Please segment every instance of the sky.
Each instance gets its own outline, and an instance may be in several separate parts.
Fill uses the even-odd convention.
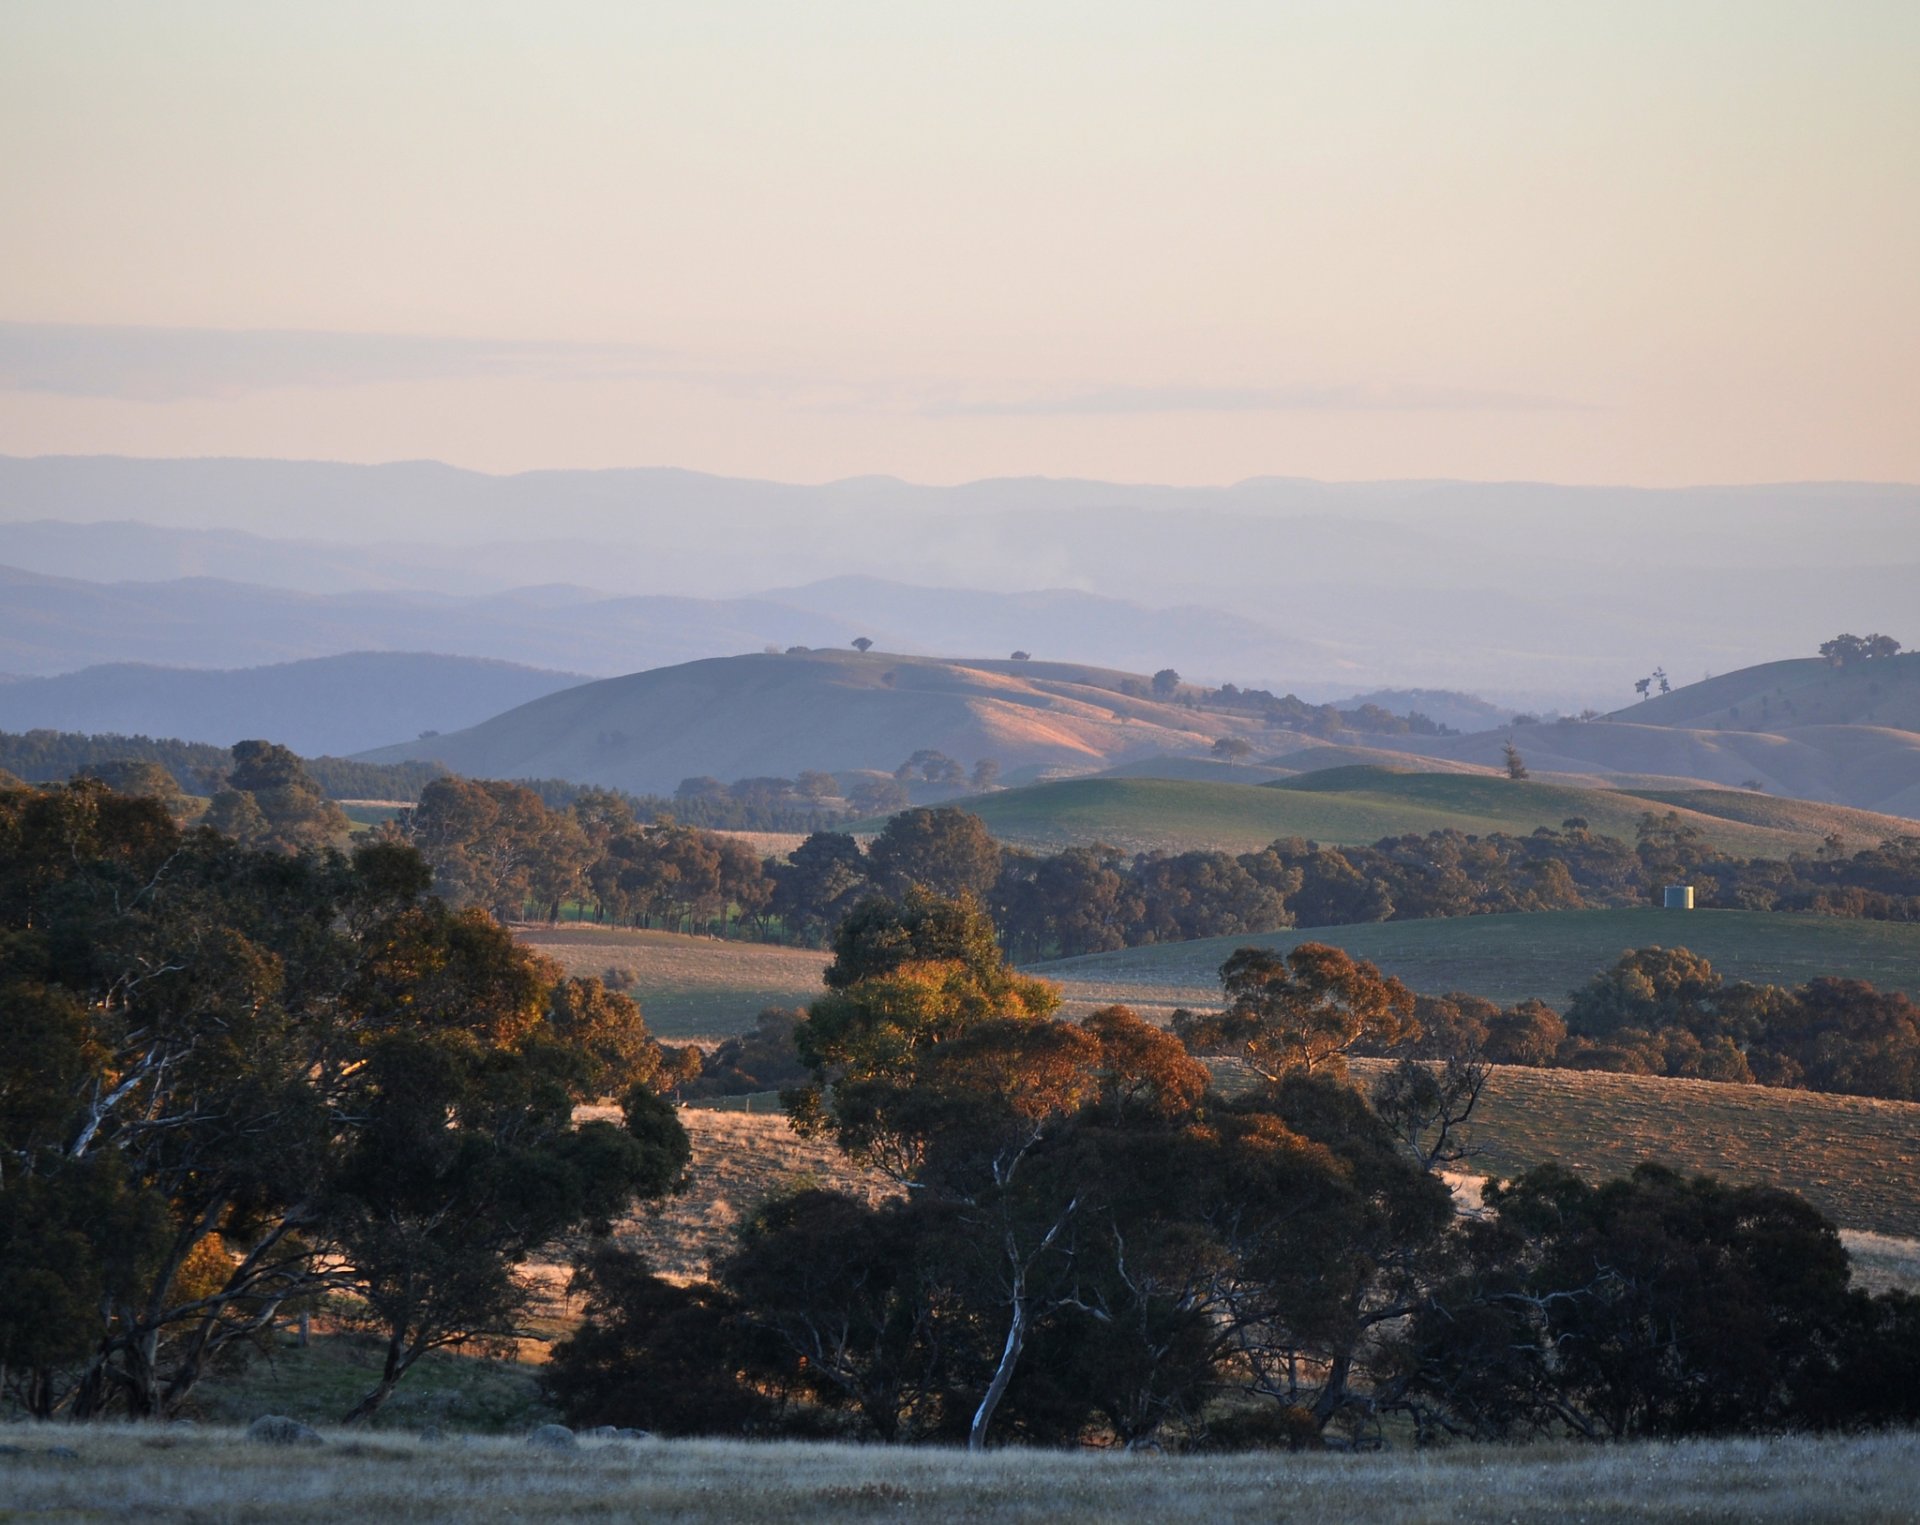
[[[1920,5],[1904,0],[1431,3],[1079,0],[394,0],[262,5],[256,0],[7,0],[0,33],[0,452],[440,460],[483,470],[658,465],[800,482],[884,473],[932,483],[1021,474],[1213,484],[1262,475],[1641,483],[1920,479]]]

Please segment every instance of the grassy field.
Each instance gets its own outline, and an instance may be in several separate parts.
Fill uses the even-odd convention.
[[[1451,918],[1304,929],[1146,946],[1036,965],[1031,971],[1057,981],[1075,1010],[1116,1001],[1161,1014],[1175,1007],[1217,1004],[1219,966],[1235,948],[1252,945],[1284,950],[1306,940],[1333,943],[1399,977],[1421,993],[1465,991],[1507,1004],[1533,996],[1563,1007],[1568,992],[1630,947],[1682,945],[1704,956],[1724,975],[1758,982],[1796,984],[1818,975],[1846,975],[1920,996],[1920,925],[1780,913],[1701,910],[1683,914],[1638,908]]]
[[[1862,1245],[1878,1276],[1920,1287],[1920,1241],[1920,1105],[1687,1080],[1497,1066],[1473,1122],[1472,1174],[1510,1177],[1540,1162],[1558,1162],[1594,1180],[1623,1173],[1649,1159],[1742,1182],[1777,1185],[1805,1195],[1846,1229],[1890,1238]],[[879,1179],[848,1167],[828,1148],[795,1139],[781,1115],[684,1112],[695,1146],[696,1189],[671,1207],[657,1231],[638,1223],[622,1227],[645,1250],[675,1235],[695,1246],[671,1268],[680,1275],[697,1275],[705,1257],[722,1247],[741,1210],[774,1186],[809,1178],[871,1198],[887,1189]],[[1387,1061],[1357,1060],[1355,1080],[1365,1087],[1389,1065]],[[1230,1063],[1217,1065],[1221,1087],[1230,1092],[1246,1082]]]
[[[724,1038],[750,1028],[757,1013],[767,1006],[802,1006],[819,995],[827,955],[817,951],[653,931],[564,924],[558,928],[524,927],[517,934],[521,941],[558,961],[570,974],[604,976],[610,967],[632,976],[625,986],[641,1005],[651,1030],[667,1039]]]
[[[1372,767],[1344,767],[1258,785],[1146,778],[1086,778],[1038,784],[956,802],[981,816],[998,839],[1021,845],[1048,848],[1101,841],[1133,851],[1209,848],[1238,852],[1255,850],[1280,837],[1296,835],[1331,844],[1371,843],[1385,836],[1453,828],[1472,834],[1529,832],[1578,815],[1596,832],[1631,841],[1643,813],[1676,807],[1622,791],[1452,773],[1396,773]],[[1721,808],[1753,813],[1751,799],[1737,792],[1700,790],[1677,813],[1716,846],[1734,855],[1782,857],[1795,850],[1815,850],[1828,830],[1837,830],[1851,843],[1865,846],[1912,824],[1834,807],[1816,807],[1817,821],[1750,821],[1712,812]]]
[[[246,1443],[237,1430],[22,1426],[10,1432],[13,1454],[0,1457],[0,1518],[335,1524],[342,1519],[585,1520],[840,1522],[894,1517],[937,1522],[1272,1521],[1278,1518],[1375,1525],[1527,1520],[1748,1522],[1913,1520],[1920,1439],[1909,1433],[1812,1439],[1797,1437],[1615,1446],[1459,1447],[1358,1456],[1266,1453],[1213,1457],[999,1450],[980,1457],[942,1449],[788,1443],[584,1440],[573,1452],[543,1452],[514,1439],[438,1441],[333,1432],[321,1448],[282,1449]]]
[[[1920,1239],[1920,1105],[1699,1081],[1503,1066],[1495,1068],[1474,1119],[1472,1172],[1509,1177],[1538,1162],[1556,1161],[1592,1180],[1617,1175],[1648,1159],[1742,1183],[1777,1185],[1801,1194],[1845,1228],[1905,1240]],[[1904,1277],[1917,1247],[1885,1244],[1868,1247],[1880,1274]],[[1354,1064],[1355,1079],[1367,1085],[1389,1062],[1362,1060]]]

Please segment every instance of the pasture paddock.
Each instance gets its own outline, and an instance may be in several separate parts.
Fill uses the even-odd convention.
[[[523,926],[516,929],[517,940],[560,963],[570,976],[603,976],[610,967],[631,971],[635,979],[626,989],[638,1002],[654,1035],[674,1041],[701,1038],[723,1039],[751,1028],[758,1012],[767,1006],[804,1006],[819,995],[828,955],[821,951],[660,931],[565,923],[558,926]]]
[[[1056,981],[1073,1012],[1119,1001],[1162,1018],[1178,1005],[1199,1008],[1219,1005],[1219,967],[1237,947],[1256,946],[1283,952],[1305,941],[1330,943],[1374,964],[1421,993],[1467,992],[1507,1005],[1532,997],[1564,1010],[1569,993],[1629,949],[1653,945],[1689,947],[1727,978],[1793,986],[1823,974],[1858,978],[1920,998],[1920,924],[1786,913],[1727,910],[1680,912],[1635,908],[1489,915],[1294,929],[1151,945],[1031,965],[1028,972]]]

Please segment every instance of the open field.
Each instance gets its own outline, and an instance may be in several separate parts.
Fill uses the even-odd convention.
[[[1030,971],[1058,982],[1074,1010],[1120,1001],[1150,1014],[1219,1002],[1218,967],[1239,946],[1286,949],[1306,940],[1334,944],[1402,979],[1422,993],[1469,992],[1506,1004],[1533,997],[1563,1008],[1568,992],[1632,947],[1682,945],[1706,957],[1724,977],[1793,985],[1819,975],[1847,975],[1920,997],[1920,925],[1783,913],[1707,910],[1679,913],[1637,908],[1465,917],[1302,929],[1153,945],[1035,965]]]
[[[1151,778],[1087,778],[1045,783],[955,802],[981,816],[996,837],[1022,846],[1053,848],[1101,841],[1132,851],[1207,849],[1254,851],[1279,837],[1299,836],[1331,844],[1371,843],[1389,835],[1455,829],[1472,834],[1529,832],[1579,816],[1597,833],[1632,841],[1641,815],[1677,807],[1620,791],[1456,773],[1400,773],[1373,767],[1340,767],[1261,785]],[[1776,857],[1817,848],[1828,830],[1837,830],[1852,845],[1868,845],[1914,824],[1834,806],[1815,807],[1808,821],[1778,813],[1771,824],[1720,814],[1719,790],[1688,791],[1694,803],[1676,812],[1717,847],[1741,857]],[[1751,800],[1727,790],[1726,809],[1752,812]]]
[[[1804,1195],[1844,1228],[1860,1233],[1863,1262],[1879,1279],[1920,1288],[1920,1243],[1920,1195],[1920,1104],[1666,1078],[1497,1066],[1471,1125],[1475,1155],[1461,1169],[1474,1174],[1509,1177],[1539,1162],[1558,1162],[1593,1180],[1624,1173],[1647,1159],[1740,1182],[1777,1185]],[[811,1172],[823,1183],[871,1197],[887,1188],[875,1177],[848,1167],[830,1148],[795,1139],[769,1096],[757,1102],[770,1110],[753,1114],[681,1111],[695,1142],[695,1187],[669,1208],[658,1232],[630,1221],[622,1233],[676,1235],[694,1246],[671,1271],[697,1275],[699,1259],[722,1247],[740,1208],[767,1193],[762,1175],[786,1183]],[[1355,1060],[1354,1079],[1368,1086],[1390,1061]],[[1229,1061],[1215,1064],[1220,1084],[1230,1093],[1245,1076]],[[715,1198],[723,1206],[710,1214],[703,1204]]]
[[[387,1434],[333,1435],[319,1448],[284,1449],[246,1443],[237,1430],[22,1426],[11,1432],[15,1452],[0,1457],[6,1519],[333,1522],[344,1519],[579,1520],[834,1522],[889,1517],[931,1521],[1273,1520],[1277,1517],[1387,1525],[1519,1520],[1912,1521],[1920,1439],[1906,1433],[1837,1438],[1797,1437],[1615,1446],[1462,1447],[1359,1456],[1264,1453],[1214,1457],[1000,1450],[980,1457],[942,1449],[793,1443],[584,1440],[574,1452],[544,1452],[510,1438],[430,1442]]]
[[[827,954],[817,951],[656,931],[564,924],[558,927],[530,926],[516,929],[520,941],[559,962],[569,974],[603,976],[611,966],[633,973],[629,992],[639,1001],[652,1032],[669,1040],[730,1036],[750,1028],[757,1013],[767,1006],[802,1006],[819,995]]]
[[[1465,1168],[1477,1173],[1510,1176],[1536,1163],[1554,1160],[1592,1180],[1617,1175],[1648,1159],[1737,1182],[1776,1185],[1801,1194],[1844,1228],[1906,1240],[1920,1239],[1920,1104],[1678,1079],[1496,1066],[1473,1121],[1472,1141],[1478,1151]],[[1881,1275],[1903,1277],[1916,1248],[1883,1243],[1868,1248]],[[1352,1068],[1363,1086],[1389,1066],[1388,1060],[1358,1060]]]

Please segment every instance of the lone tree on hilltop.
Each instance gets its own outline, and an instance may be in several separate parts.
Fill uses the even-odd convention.
[[[1011,653],[1011,660],[1018,662],[1026,662],[1031,660],[1030,654],[1023,650],[1016,650]]]
[[[1504,746],[1504,760],[1508,777],[1512,780],[1525,780],[1530,776],[1521,754],[1510,739]]]
[[[1155,673],[1152,678],[1152,690],[1155,695],[1164,698],[1173,696],[1178,690],[1181,680],[1179,673],[1171,668],[1164,668]]]
[[[1643,677],[1635,681],[1634,687],[1637,694],[1644,700],[1648,697],[1653,681],[1652,677]]]
[[[850,644],[858,651],[864,654],[871,649],[874,643],[870,638],[862,636],[854,639]]]
[[[1830,666],[1839,668],[1896,655],[1901,649],[1901,643],[1888,636],[1875,633],[1864,638],[1844,633],[1822,643],[1818,651]]]

